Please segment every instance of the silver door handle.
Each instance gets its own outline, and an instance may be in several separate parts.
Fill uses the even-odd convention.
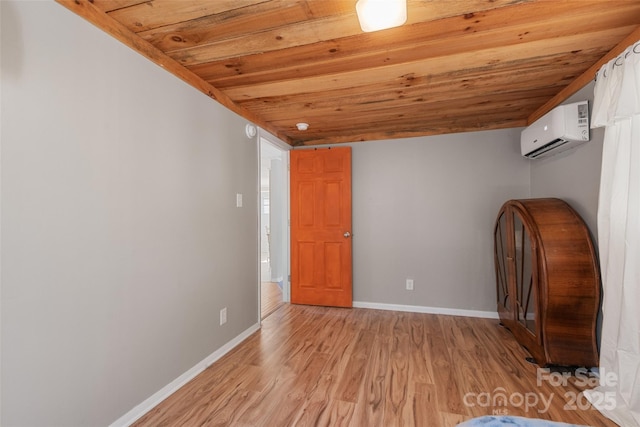
[[[342,235],[346,238],[349,238],[351,236],[350,232],[346,232]]]

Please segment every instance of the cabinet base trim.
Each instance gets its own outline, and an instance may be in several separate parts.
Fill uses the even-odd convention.
[[[433,307],[378,303],[373,302],[353,301],[353,307],[358,308],[381,309],[379,310],[398,311],[447,315],[482,318],[499,319],[498,312],[460,309],[455,309],[439,307]]]

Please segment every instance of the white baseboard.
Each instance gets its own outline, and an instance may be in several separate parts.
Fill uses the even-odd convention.
[[[188,382],[255,332],[260,329],[260,324],[256,323],[211,354],[147,399],[132,409],[110,425],[109,427],[126,427],[132,424]]]
[[[483,311],[459,309],[453,309],[438,307],[431,307],[391,304],[354,301],[352,307],[397,311],[423,313],[449,315],[469,317],[487,318],[494,319],[499,319],[498,313],[490,311]]]

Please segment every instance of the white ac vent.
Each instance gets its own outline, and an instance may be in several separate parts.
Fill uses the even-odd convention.
[[[590,140],[589,123],[589,115],[588,100],[556,107],[521,132],[521,152],[524,157],[535,159],[543,158],[560,153]]]

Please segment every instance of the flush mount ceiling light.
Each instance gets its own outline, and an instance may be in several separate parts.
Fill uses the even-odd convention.
[[[300,122],[301,123],[297,123],[296,126],[299,131],[306,131],[308,129],[309,125],[308,123]]]
[[[407,19],[407,7],[406,0],[358,0],[356,4],[356,10],[360,25],[364,32],[371,32],[396,27],[405,23]]]

